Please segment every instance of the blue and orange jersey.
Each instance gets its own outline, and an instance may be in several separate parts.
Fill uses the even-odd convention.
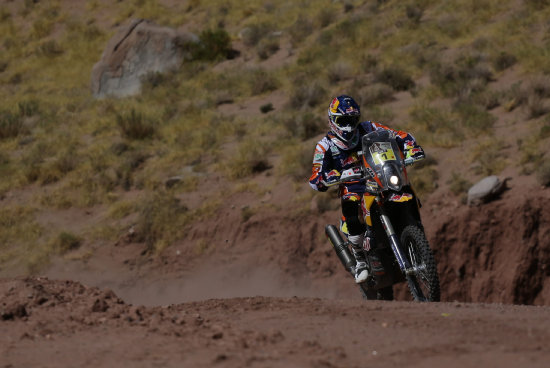
[[[333,133],[330,132],[317,143],[315,150],[313,159],[312,174],[309,180],[310,186],[317,191],[326,191],[331,180],[339,175],[345,170],[361,165],[358,154],[361,149],[360,138],[353,147],[345,147],[342,143]],[[362,123],[358,126],[359,138],[373,131],[382,129],[390,131],[394,133],[398,144],[406,157],[424,157],[424,150],[418,145],[412,135],[403,131],[395,130],[376,122],[367,121]],[[359,182],[342,184],[341,192],[364,193],[364,183]]]

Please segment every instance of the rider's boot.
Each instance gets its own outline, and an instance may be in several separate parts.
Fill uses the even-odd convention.
[[[348,238],[350,242],[352,254],[354,255],[356,261],[355,272],[355,283],[362,283],[366,281],[369,275],[366,259],[365,253],[363,249],[363,235],[350,235]]]

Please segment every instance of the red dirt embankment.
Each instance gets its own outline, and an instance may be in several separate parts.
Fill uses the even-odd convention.
[[[539,192],[539,196],[530,196],[506,193],[502,199],[479,207],[453,209],[450,217],[428,222],[426,230],[437,259],[442,287],[442,298],[447,301],[482,302],[520,304],[550,305],[550,198],[547,190],[535,188],[534,193]]]

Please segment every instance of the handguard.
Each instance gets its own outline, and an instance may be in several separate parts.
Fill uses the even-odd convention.
[[[320,179],[322,180],[320,181],[324,186],[329,187],[340,183],[341,173],[336,170],[332,170],[324,175],[324,179]]]
[[[341,175],[337,170],[333,170],[326,174],[326,178],[323,180],[320,182],[327,187],[346,182],[352,182],[360,180],[364,177],[360,167],[355,167],[343,171]]]
[[[355,167],[343,171],[343,172],[340,178],[340,182],[348,182],[361,180],[363,178],[363,174],[361,168],[359,167]]]

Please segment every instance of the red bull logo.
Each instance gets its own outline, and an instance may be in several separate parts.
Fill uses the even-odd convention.
[[[340,174],[337,170],[334,170],[330,171],[330,172],[326,174],[326,178],[329,179],[337,177],[341,176],[340,175]]]
[[[404,193],[400,195],[395,193],[390,196],[389,200],[395,202],[405,202],[411,200],[413,197],[413,195],[408,193]]]
[[[339,101],[337,98],[334,98],[331,103],[329,108],[332,113],[338,113],[338,109],[337,111],[340,102]]]
[[[347,158],[348,159],[342,160],[342,164],[344,167],[348,165],[351,165],[359,161],[358,157],[356,153],[354,153]]]

